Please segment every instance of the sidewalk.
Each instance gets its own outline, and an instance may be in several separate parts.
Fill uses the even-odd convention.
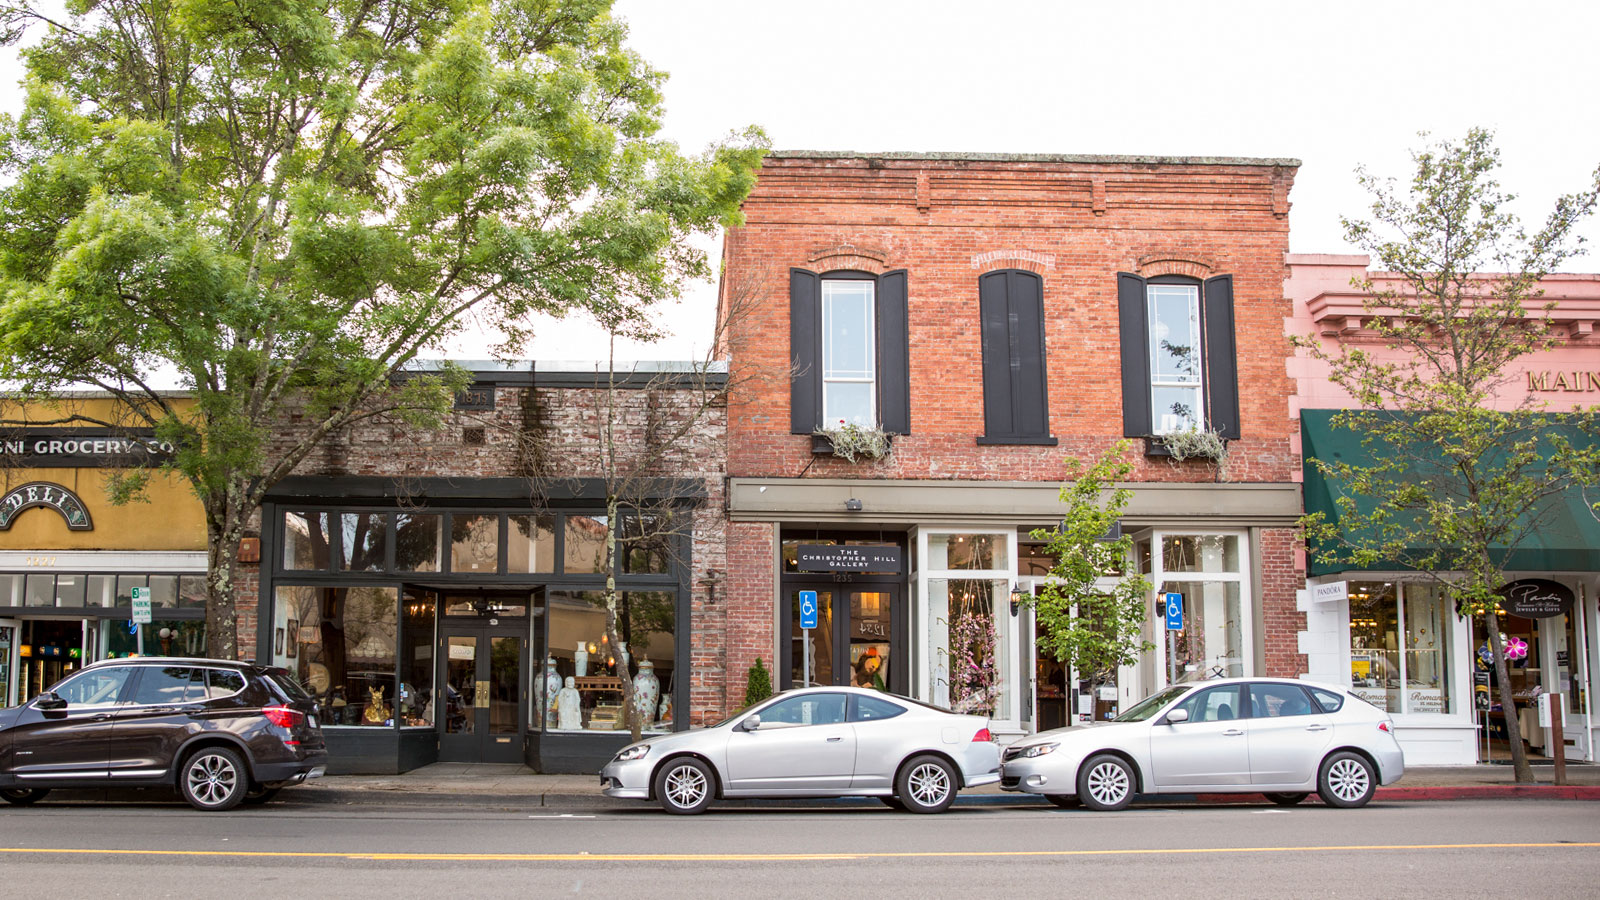
[[[642,807],[642,801],[610,799],[602,795],[598,775],[552,775],[535,773],[521,765],[460,764],[438,763],[395,776],[332,776],[285,790],[280,799],[296,802],[353,805],[468,805],[500,808],[557,807],[568,809]],[[1486,765],[1465,767],[1419,767],[1410,769],[1398,784],[1379,789],[1375,802],[1403,802],[1468,799],[1600,799],[1600,765],[1568,765],[1566,786],[1554,786],[1551,766],[1535,766],[1536,785],[1517,785],[1511,766]],[[996,784],[961,792],[957,804],[1049,804],[1031,795],[1002,792]],[[1162,805],[1178,803],[1260,803],[1259,795],[1202,794],[1141,797],[1135,802]],[[832,802],[877,806],[877,800],[857,798]],[[749,801],[769,806],[774,801]]]

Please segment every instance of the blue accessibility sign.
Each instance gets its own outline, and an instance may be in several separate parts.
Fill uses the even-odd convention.
[[[1183,630],[1183,594],[1175,592],[1164,593],[1166,620],[1166,629],[1172,631]]]
[[[798,592],[800,609],[800,628],[805,629],[815,629],[818,625],[818,592],[813,590],[803,590]]]

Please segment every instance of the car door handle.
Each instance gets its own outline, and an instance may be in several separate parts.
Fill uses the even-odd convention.
[[[827,742],[837,742],[842,741],[842,736],[834,736],[826,738]]]
[[[96,722],[109,720],[111,718],[111,714],[107,713],[99,713],[90,717],[90,721],[94,721]]]
[[[1243,730],[1237,729],[1230,729],[1221,733],[1225,736],[1239,736],[1245,733]]]
[[[1318,732],[1327,730],[1328,726],[1322,725],[1313,725],[1307,726],[1306,730],[1310,732]]]

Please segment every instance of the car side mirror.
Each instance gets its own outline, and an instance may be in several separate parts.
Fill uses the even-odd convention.
[[[742,723],[741,728],[748,732],[752,732],[758,730],[761,723],[760,715],[751,715]]]
[[[1178,724],[1189,720],[1189,713],[1187,709],[1181,708],[1177,708],[1169,712],[1165,717],[1166,724]]]
[[[67,708],[67,701],[62,698],[54,692],[43,692],[36,698],[35,707],[41,710],[57,710]]]

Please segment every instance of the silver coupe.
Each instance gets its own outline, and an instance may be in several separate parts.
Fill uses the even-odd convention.
[[[1143,700],[1112,721],[1038,733],[1008,746],[1003,753],[1002,790],[1040,794],[1059,806],[1084,805],[1097,810],[1121,810],[1139,793],[1258,793],[1281,805],[1298,803],[1314,791],[1330,806],[1350,808],[1367,804],[1377,787],[1395,782],[1404,772],[1404,760],[1389,715],[1342,689],[1292,680],[1258,678],[1221,680],[1174,685]]]
[[[649,738],[625,747],[600,773],[606,796],[657,801],[670,814],[702,813],[718,798],[807,798],[873,795],[892,807],[920,813],[938,813],[948,808],[960,789],[993,783],[999,779],[999,751],[984,716],[958,714],[902,697],[855,687],[814,687],[783,692],[709,727]]]

